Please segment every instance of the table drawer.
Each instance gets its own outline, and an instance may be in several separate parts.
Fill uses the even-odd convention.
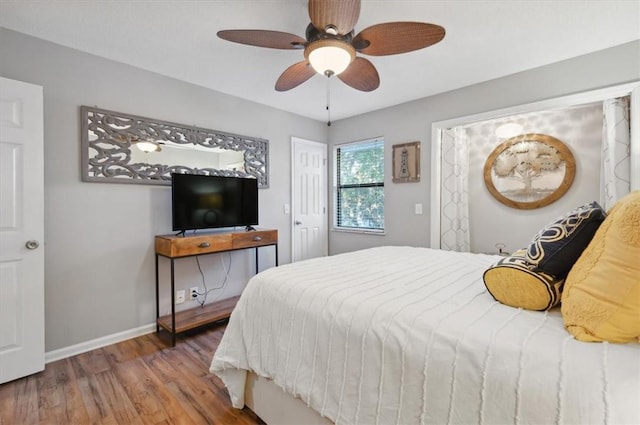
[[[229,250],[233,248],[232,238],[232,234],[220,234],[216,235],[212,235],[192,236],[183,238],[179,237],[170,237],[168,238],[156,237],[156,252],[169,257],[178,257],[210,253]]]
[[[232,245],[234,249],[241,248],[256,247],[258,246],[269,245],[277,243],[277,230],[267,230],[263,231],[257,230],[259,231],[252,231],[244,233],[234,233]]]

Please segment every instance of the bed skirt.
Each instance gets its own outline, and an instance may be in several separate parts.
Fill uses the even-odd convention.
[[[309,407],[301,400],[286,393],[272,381],[258,376],[252,372],[248,372],[245,390],[245,405],[248,407],[267,424],[288,425],[334,425],[330,420],[321,416],[315,411]]]

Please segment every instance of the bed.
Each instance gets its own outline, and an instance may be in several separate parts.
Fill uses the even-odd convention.
[[[559,306],[545,312],[509,307],[495,301],[483,285],[483,272],[498,260],[497,256],[398,246],[385,246],[294,263],[267,270],[251,278],[234,311],[209,369],[224,381],[234,407],[241,408],[247,403],[266,423],[405,424],[501,424],[510,423],[533,424],[640,424],[640,344],[585,343],[576,340],[564,328]]]

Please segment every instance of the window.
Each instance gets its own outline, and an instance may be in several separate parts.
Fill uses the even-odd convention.
[[[336,229],[353,230],[359,230],[379,232],[384,231],[384,139],[375,139],[346,144],[337,146],[335,150],[335,225]]]

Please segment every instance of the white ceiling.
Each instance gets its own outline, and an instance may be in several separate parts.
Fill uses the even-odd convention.
[[[267,49],[227,42],[215,36],[220,29],[266,29],[293,33],[303,37],[309,20],[306,0],[143,0],[120,1],[112,0],[0,0],[0,25],[4,27],[107,58],[318,120],[326,120],[327,78],[318,75],[289,92],[276,92],[273,87],[279,75],[290,65],[303,59],[301,51]],[[588,0],[516,1],[450,0],[400,1],[362,0],[361,14],[355,29],[356,33],[373,24],[392,21],[417,21],[435,23],[446,28],[444,41],[425,49],[401,55],[369,58],[380,74],[380,87],[374,92],[364,93],[350,88],[334,77],[330,82],[332,120],[340,119],[507,75],[640,39],[640,0],[602,1]]]

